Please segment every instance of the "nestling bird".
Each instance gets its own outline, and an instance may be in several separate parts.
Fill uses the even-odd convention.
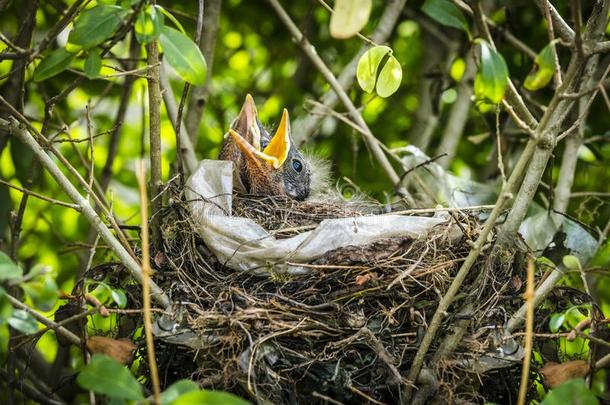
[[[263,195],[285,195],[296,200],[304,200],[310,195],[311,172],[309,163],[305,160],[292,141],[288,111],[284,109],[280,123],[274,135],[270,135],[260,122],[253,98],[248,94],[237,118],[233,121],[224,141],[223,146],[219,155],[219,159],[233,161],[236,174],[235,178],[241,183],[241,187],[250,194]]]

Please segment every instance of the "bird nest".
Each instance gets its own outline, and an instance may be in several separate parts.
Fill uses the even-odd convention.
[[[428,354],[424,372],[418,381],[409,381],[406,377],[433,315],[482,227],[474,212],[455,211],[426,238],[393,237],[380,239],[363,246],[349,246],[329,251],[312,262],[298,264],[310,270],[302,275],[271,272],[264,274],[232,270],[214,256],[199,236],[183,193],[175,191],[162,215],[164,249],[154,255],[155,279],[175,304],[176,314],[156,340],[158,363],[166,385],[180,378],[191,378],[205,387],[230,391],[260,403],[398,403],[409,386],[418,386],[416,401],[483,402],[504,402],[517,391],[519,363],[508,356],[500,366],[482,366],[479,361],[502,353],[503,329],[508,317],[522,304],[522,266],[508,265],[492,268],[483,257],[475,265],[450,310]],[[251,218],[279,237],[288,237],[315,226],[324,219],[368,215],[369,209],[331,203],[301,202],[275,197],[233,196],[233,214]],[[504,386],[486,384],[487,378],[498,378],[500,373]],[[448,349],[453,354],[436,359],[436,354]],[[137,285],[132,288],[132,300],[139,296]],[[141,373],[147,372],[143,363]]]

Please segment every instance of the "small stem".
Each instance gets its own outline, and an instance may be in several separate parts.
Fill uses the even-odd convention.
[[[150,67],[148,78],[149,120],[150,148],[151,179],[150,194],[152,212],[151,227],[151,234],[152,244],[155,250],[162,249],[161,218],[159,214],[162,206],[162,199],[160,195],[162,188],[162,165],[161,142],[161,101],[160,80],[159,55],[157,41],[152,41],[147,47],[147,61]]]
[[[148,206],[146,188],[144,160],[141,160],[139,166],[136,170],[138,174],[138,180],[140,195],[141,219],[142,262],[142,269],[143,279],[142,283],[143,305],[143,313],[147,352],[154,395],[154,400],[156,404],[160,404],[160,386],[158,370],[156,360],[152,327],[151,299],[150,294],[150,277],[152,272],[150,265],[150,251],[148,229]]]
[[[530,364],[531,364],[531,357],[533,341],[533,329],[535,305],[534,298],[534,286],[535,282],[534,277],[534,273],[535,267],[532,259],[529,260],[527,268],[527,282],[526,291],[524,295],[526,302],[527,309],[525,339],[524,355],[520,387],[517,405],[523,405],[525,404],[528,385]]]

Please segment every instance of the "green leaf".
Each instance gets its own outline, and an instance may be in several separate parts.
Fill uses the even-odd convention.
[[[10,259],[10,257],[3,252],[0,251],[0,282],[11,280],[19,278],[23,276],[23,272],[21,268]]]
[[[551,332],[556,333],[562,327],[564,323],[566,318],[565,313],[553,313],[549,321],[549,328]]]
[[[203,85],[205,81],[207,70],[207,66],[204,58],[200,50],[192,40],[184,34],[177,30],[166,26],[163,26],[160,41],[163,48],[164,57],[169,64],[183,80],[195,85]]]
[[[574,379],[565,382],[557,387],[553,388],[546,396],[540,404],[543,405],[598,405],[599,403],[598,399],[589,389],[583,379]]]
[[[190,380],[179,380],[168,387],[165,391],[161,393],[160,401],[162,405],[169,405],[175,400],[182,395],[188,392],[197,391],[199,390],[199,386],[194,382]]]
[[[330,33],[332,37],[339,39],[344,39],[349,38],[357,34],[368,22],[372,6],[372,0],[335,0],[334,9],[330,21]]]
[[[8,322],[11,327],[27,335],[35,333],[38,331],[38,324],[36,320],[27,311],[16,309],[12,311],[12,315]]]
[[[112,398],[131,400],[140,400],[144,398],[140,384],[126,367],[109,356],[96,354],[92,358],[90,363],[84,367],[77,377],[77,381],[80,386],[84,388],[106,396]]]
[[[575,256],[571,255],[567,255],[563,257],[562,261],[564,265],[567,269],[574,270],[579,270],[582,268],[579,259]]]
[[[88,78],[92,79],[98,76],[101,69],[102,60],[99,49],[93,49],[89,51],[89,52],[85,61],[84,68],[85,73]]]
[[[478,41],[481,49],[481,63],[479,71],[476,76],[474,85],[475,95],[480,99],[487,99],[495,104],[499,103],[503,98],[508,84],[508,69],[505,61],[501,54],[491,48],[487,42],[483,41]]]
[[[34,71],[33,78],[36,83],[52,77],[60,73],[68,67],[74,58],[75,54],[68,52],[64,48],[60,48],[53,51],[40,62]]]
[[[375,46],[364,53],[360,58],[357,66],[357,70],[356,74],[359,85],[365,92],[370,93],[375,89],[378,73],[380,63],[384,57],[392,52],[391,48],[384,46]]]
[[[142,10],[138,15],[134,28],[136,37],[139,43],[146,44],[156,39],[160,36],[164,21],[164,17],[162,13],[156,10],[157,8],[149,5],[146,9]]]
[[[115,289],[111,290],[111,296],[113,300],[117,305],[120,308],[124,308],[127,304],[127,299],[126,295],[124,291],[119,289]]]
[[[58,298],[58,287],[51,275],[46,275],[37,280],[28,282],[21,285],[25,293],[32,301],[36,307],[43,311],[49,311],[53,309]]]
[[[73,44],[78,45],[86,49],[93,47],[103,42],[112,35],[121,22],[122,18],[129,12],[116,5],[100,5],[84,11],[75,22],[73,30],[69,33],[68,41]]]
[[[401,83],[402,77],[402,67],[396,58],[390,55],[386,63],[381,70],[381,71],[377,80],[376,89],[377,94],[381,97],[387,97],[397,91]]]
[[[186,31],[185,30],[178,20],[170,13],[162,7],[159,5],[155,5],[156,9],[159,11],[169,19],[179,30],[181,32],[186,35]]]
[[[426,0],[422,6],[422,11],[431,18],[444,25],[465,31],[470,37],[470,33],[468,23],[462,12],[449,0]]]
[[[555,70],[555,66],[554,53],[553,49],[554,45],[550,43],[537,55],[534,61],[534,65],[531,71],[525,79],[524,86],[527,90],[534,91],[542,88],[548,85],[552,78]]]
[[[220,391],[204,390],[192,391],[184,394],[174,400],[171,404],[174,405],[190,405],[194,404],[217,405],[247,405],[250,403],[230,393]]]

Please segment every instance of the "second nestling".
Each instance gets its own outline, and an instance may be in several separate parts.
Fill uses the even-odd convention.
[[[237,118],[232,122],[228,133],[225,138],[220,154],[219,159],[232,161],[234,165],[234,176],[236,184],[244,191],[250,194],[261,195],[284,195],[296,200],[304,200],[310,195],[311,181],[311,172],[309,164],[295,146],[292,140],[288,112],[284,109],[280,123],[274,135],[270,135],[260,122],[253,98],[248,94]]]

